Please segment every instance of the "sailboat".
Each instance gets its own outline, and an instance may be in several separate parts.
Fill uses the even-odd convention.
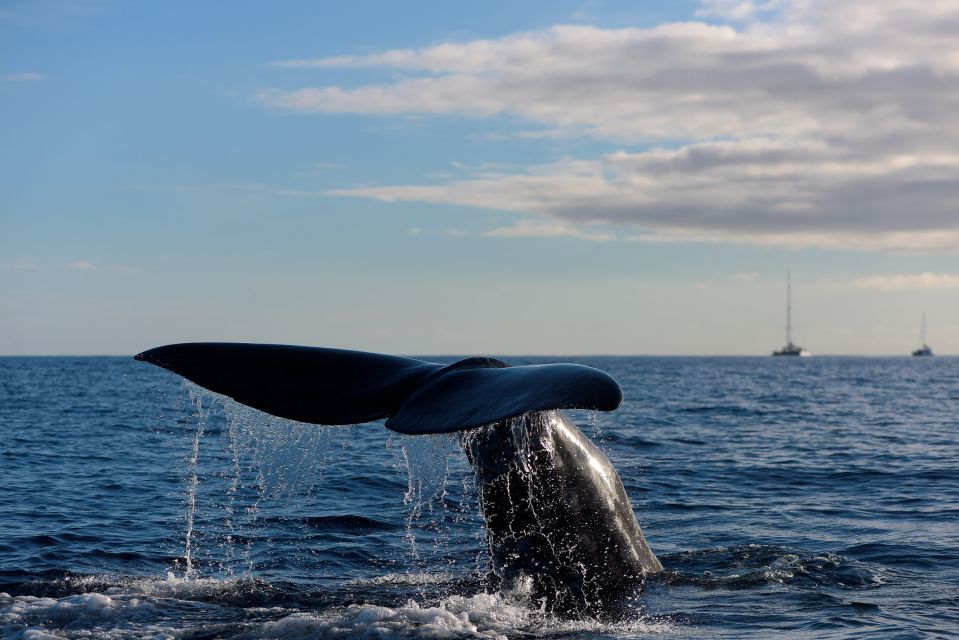
[[[921,338],[920,336],[921,347],[912,352],[912,356],[917,357],[930,356],[934,355],[926,340],[926,318],[925,313],[923,311],[921,325]]]
[[[791,336],[791,273],[787,271],[787,303],[786,326],[786,345],[782,348],[772,353],[773,356],[794,356],[796,357],[813,355],[810,352],[793,343]]]

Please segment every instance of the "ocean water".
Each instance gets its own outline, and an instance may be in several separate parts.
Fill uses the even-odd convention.
[[[486,592],[483,577],[488,565],[472,475],[455,437],[392,436],[379,424],[323,428],[275,419],[212,396],[151,365],[112,358],[0,358],[0,637],[7,638],[679,638],[943,638],[959,636],[959,358],[507,358],[515,364],[562,360],[586,363],[610,372],[622,385],[626,402],[610,414],[571,413],[575,422],[604,449],[620,473],[647,538],[665,567],[616,620],[572,620],[544,613],[520,591]]]

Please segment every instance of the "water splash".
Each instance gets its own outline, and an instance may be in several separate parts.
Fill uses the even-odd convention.
[[[431,546],[435,551],[443,547],[449,534],[437,521],[448,514],[445,503],[448,495],[448,483],[450,479],[450,455],[459,450],[459,437],[454,434],[438,434],[426,436],[412,436],[404,435],[400,437],[399,455],[406,469],[408,482],[404,502],[408,509],[405,521],[405,537],[414,560],[423,560],[417,541],[417,526],[424,517],[440,516],[433,519],[433,527],[427,527],[432,535]]]
[[[606,623],[592,620],[566,620],[532,609],[509,594],[450,595],[433,600],[413,599],[385,605],[351,603],[314,609],[289,600],[270,601],[270,607],[236,596],[237,581],[183,580],[170,577],[165,580],[143,580],[106,589],[105,593],[81,593],[58,598],[10,595],[0,592],[0,635],[6,638],[36,638],[91,637],[121,640],[132,637],[164,638],[213,637],[235,640],[271,639],[298,640],[325,638],[391,638],[395,639],[440,638],[455,640],[570,637],[575,638],[606,637],[632,638],[674,632],[677,626],[666,617],[643,616],[623,622]]]
[[[330,458],[329,451],[338,440],[333,434],[339,434],[342,447],[348,441],[349,429],[318,426],[279,418],[257,411],[191,383],[183,383],[191,411],[190,417],[197,425],[186,460],[185,535],[182,563],[186,580],[198,578],[198,560],[231,576],[238,562],[242,562],[243,571],[254,571],[253,545],[256,541],[262,502],[269,501],[289,507],[292,500],[310,497]],[[240,548],[243,556],[236,557]]]
[[[447,482],[450,470],[448,457],[458,449],[458,438],[451,433],[426,436],[402,436],[400,448],[408,471],[408,486],[403,503],[410,505],[413,517],[421,516],[425,508],[431,513],[435,505],[440,504],[447,495]]]
[[[189,419],[197,424],[186,458],[184,510],[187,525],[182,562],[186,579],[249,575],[292,563],[309,575],[333,570],[339,561],[324,550],[330,545],[340,546],[350,538],[349,527],[392,526],[401,518],[404,533],[400,547],[388,546],[369,556],[368,562],[404,565],[415,571],[456,565],[481,568],[488,562],[473,473],[459,450],[461,438],[457,433],[428,436],[389,436],[386,453],[363,446],[343,456],[354,436],[354,427],[330,427],[301,423],[271,416],[187,382],[184,386],[191,408]],[[366,458],[382,457],[392,451],[394,469],[406,475],[402,507],[366,524],[329,525],[343,510],[336,496],[357,495],[355,484],[366,482],[388,490],[393,478],[358,478],[348,470]],[[333,475],[341,482],[349,482],[350,490],[336,484],[325,486],[327,473],[343,458],[349,461]],[[452,537],[466,530],[477,539],[466,558],[461,543]],[[374,439],[384,433],[373,429],[363,432],[362,439]],[[298,548],[295,553],[279,551],[292,545]]]
[[[212,407],[212,402],[208,401],[204,409],[204,396],[195,390],[199,388],[193,384],[184,383],[189,394],[190,402],[195,411],[194,415],[197,425],[190,454],[187,460],[188,479],[187,484],[187,506],[184,551],[185,574],[187,578],[193,577],[195,573],[193,562],[193,544],[194,526],[197,504],[197,496],[200,483],[199,465],[200,445]]]

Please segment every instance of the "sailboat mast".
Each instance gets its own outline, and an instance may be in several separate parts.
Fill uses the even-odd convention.
[[[787,269],[787,307],[786,330],[786,341],[787,345],[792,344],[791,335],[791,271]]]

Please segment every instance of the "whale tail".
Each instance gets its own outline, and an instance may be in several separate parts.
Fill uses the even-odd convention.
[[[514,367],[495,358],[470,358],[448,365],[410,358],[330,348],[238,343],[187,343],[162,346],[137,354],[134,358],[165,368],[205,388],[272,415],[308,423],[328,425],[356,424],[386,418],[386,428],[405,434],[437,434],[470,429],[534,411],[571,408],[610,411],[616,409],[622,401],[622,390],[610,375],[589,366],[565,363]]]

